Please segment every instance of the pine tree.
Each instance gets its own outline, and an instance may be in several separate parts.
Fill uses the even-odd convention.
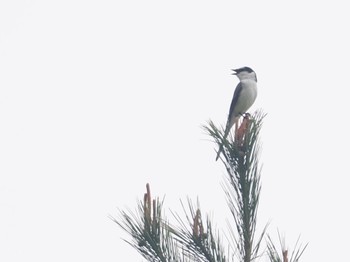
[[[188,198],[188,208],[182,203],[186,216],[185,221],[175,211],[173,214],[178,224],[177,226],[171,225],[165,217],[162,211],[163,202],[157,198],[152,200],[150,186],[146,185],[147,191],[144,195],[143,201],[139,201],[137,213],[120,211],[120,218],[110,218],[131,236],[131,240],[125,241],[134,247],[147,261],[158,262],[185,262],[189,261],[204,262],[227,262],[231,261],[248,262],[254,261],[265,253],[270,262],[298,262],[307,245],[299,245],[298,240],[290,258],[285,247],[283,238],[279,235],[281,248],[280,253],[270,236],[266,234],[266,226],[256,238],[257,217],[261,187],[261,168],[259,162],[259,154],[260,148],[259,135],[265,115],[260,110],[252,116],[246,113],[240,124],[236,124],[231,136],[224,137],[223,128],[217,128],[211,120],[203,128],[219,147],[224,147],[220,158],[225,166],[227,173],[224,190],[227,198],[228,206],[232,215],[232,225],[230,229],[233,235],[234,243],[225,248],[219,233],[214,230],[210,219],[207,215],[204,219],[198,202],[195,206]],[[261,244],[265,238],[267,247],[265,252],[260,252]]]

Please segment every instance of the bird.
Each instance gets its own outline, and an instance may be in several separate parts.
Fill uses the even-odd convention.
[[[226,139],[232,127],[237,121],[239,117],[246,113],[247,110],[252,106],[256,99],[257,95],[257,76],[253,69],[249,67],[245,66],[237,69],[231,69],[235,72],[231,75],[236,75],[240,81],[237,85],[233,95],[232,101],[230,106],[229,113],[226,126],[224,133],[223,139]],[[217,153],[216,160],[217,161],[223,149],[223,145],[222,143]]]

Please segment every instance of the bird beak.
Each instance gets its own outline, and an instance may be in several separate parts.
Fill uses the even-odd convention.
[[[237,75],[237,73],[235,69],[232,69],[232,71],[235,71],[231,74],[233,75]]]

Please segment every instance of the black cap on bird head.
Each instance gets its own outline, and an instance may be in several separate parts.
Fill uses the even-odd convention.
[[[234,71],[233,75],[236,75],[241,72],[245,72],[250,73],[255,71],[253,70],[249,67],[242,67],[237,69],[231,69]]]

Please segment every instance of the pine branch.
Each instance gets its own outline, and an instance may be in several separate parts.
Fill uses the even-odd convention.
[[[266,231],[267,224],[258,237],[256,235],[257,215],[261,190],[261,168],[259,162],[259,135],[264,115],[260,110],[251,116],[246,114],[240,124],[236,123],[234,132],[226,137],[223,128],[217,128],[211,120],[203,127],[222,151],[220,159],[224,164],[228,175],[223,185],[229,208],[233,218],[234,226],[229,228],[234,240],[234,248],[232,252],[238,256],[240,262],[253,262],[259,255],[259,250]],[[225,253],[219,235],[215,233],[209,218],[203,219],[199,204],[195,206],[188,199],[189,214],[181,201],[187,219],[182,220],[179,215],[173,213],[180,226],[174,228],[162,218],[162,206],[163,202],[158,199],[151,200],[149,185],[147,184],[147,192],[139,205],[136,213],[120,211],[120,220],[111,219],[132,236],[132,241],[125,241],[138,250],[140,254],[149,261],[156,262],[187,262],[191,261],[202,262],[232,262],[233,258],[230,253]],[[278,252],[270,237],[267,235],[267,254],[271,262],[298,262],[307,246],[299,245],[298,240],[290,257],[286,248],[279,235],[282,252]]]
[[[229,262],[226,257],[220,238],[214,235],[212,225],[208,217],[206,220],[206,226],[204,226],[200,209],[194,207],[190,200],[188,200],[190,215],[186,214],[186,222],[181,219],[178,215],[174,214],[181,227],[177,229],[165,222],[161,215],[162,203],[157,200],[151,201],[149,186],[147,183],[147,193],[145,194],[143,202],[140,202],[137,214],[122,211],[120,220],[113,218],[111,219],[116,223],[132,237],[132,241],[125,241],[139,251],[142,256],[149,261],[160,262],[168,261],[175,262],[186,262],[190,261],[203,262]]]
[[[137,250],[146,260],[154,262],[187,261],[179,253],[178,245],[171,235],[170,228],[171,228],[168,224],[162,217],[162,207],[163,201],[155,200],[152,201],[149,186],[147,183],[147,192],[144,196],[144,201],[139,203],[137,214],[132,213],[131,211],[127,212],[121,211],[119,220],[112,217],[110,218],[132,237],[132,242],[125,240],[125,241]]]
[[[281,236],[279,232],[278,231],[278,235],[280,244],[280,248],[281,252],[280,253],[274,244],[273,241],[269,235],[267,237],[267,253],[269,258],[271,262],[298,262],[301,256],[304,252],[308,244],[304,245],[300,244],[299,243],[300,236],[297,240],[294,248],[290,257],[289,259],[288,255],[288,251],[285,244],[285,238]]]
[[[219,129],[211,121],[204,128],[218,146],[218,148],[223,147],[222,155],[221,159],[226,168],[228,175],[224,188],[227,198],[229,207],[233,216],[235,226],[237,232],[233,234],[236,247],[238,251],[240,261],[246,262],[250,262],[258,256],[259,248],[265,232],[266,228],[262,232],[256,243],[254,242],[257,219],[257,213],[261,188],[260,177],[260,168],[258,160],[259,156],[259,134],[261,127],[262,121],[265,115],[261,112],[257,112],[251,117],[247,114],[243,119],[239,126],[235,126],[234,134],[225,138],[223,128]]]
[[[228,258],[229,256],[225,254],[224,248],[222,246],[220,237],[214,234],[212,224],[208,216],[205,224],[202,218],[202,213],[199,207],[199,202],[196,208],[188,198],[189,215],[186,211],[185,205],[181,202],[183,208],[185,212],[186,217],[186,221],[182,220],[180,216],[174,213],[174,215],[180,226],[172,231],[177,238],[177,239],[183,246],[185,252],[191,260],[195,261],[212,262],[223,262],[230,261]]]

